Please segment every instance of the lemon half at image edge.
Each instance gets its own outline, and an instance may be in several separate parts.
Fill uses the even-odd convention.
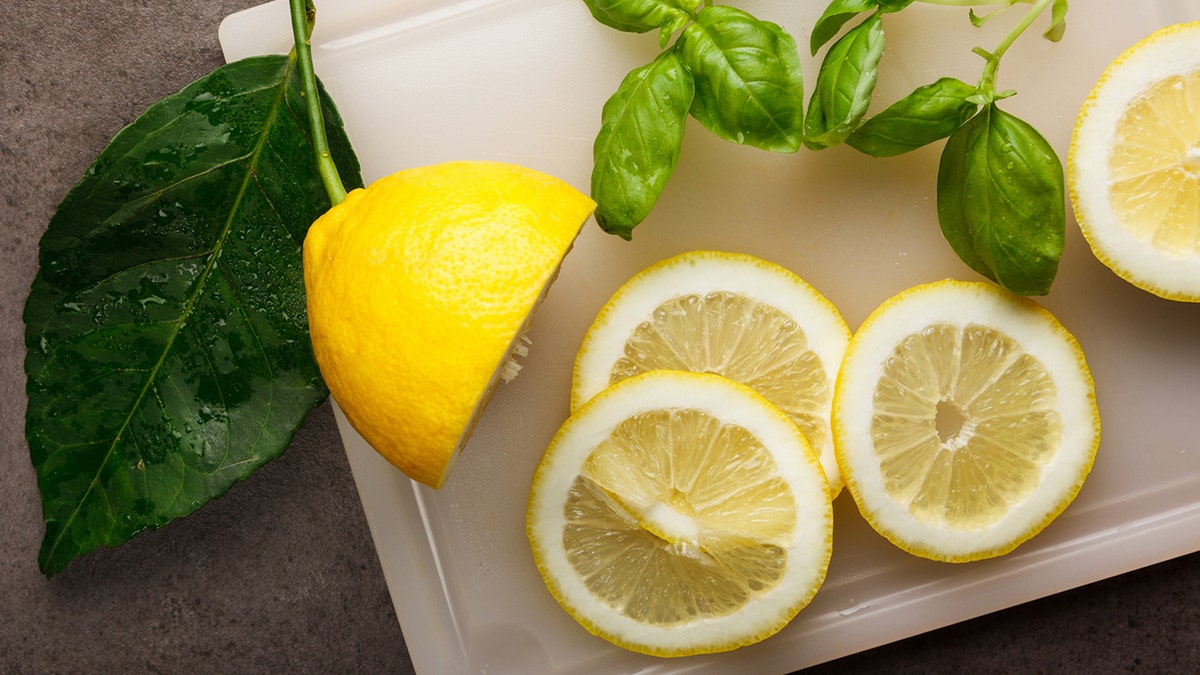
[[[1076,218],[1085,237],[1097,258],[1121,277],[1140,288],[1168,299],[1200,303],[1200,21],[1165,27],[1129,48],[1107,67],[1078,113],[1067,161],[1068,186]]]
[[[373,448],[412,479],[436,488],[443,484],[514,347],[595,203],[565,182],[535,170],[500,162],[451,162],[403,170],[353,192],[313,224],[304,243],[304,273],[313,350],[330,392],[352,426]]]

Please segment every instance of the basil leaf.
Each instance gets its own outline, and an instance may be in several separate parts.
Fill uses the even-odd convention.
[[[841,143],[859,125],[869,106],[876,82],[878,64],[884,49],[884,36],[881,16],[877,13],[870,16],[839,39],[826,54],[819,71],[805,121],[805,145],[813,149],[821,149]]]
[[[867,120],[845,139],[847,144],[868,155],[883,157],[902,154],[947,137],[977,112],[979,106],[968,99],[975,94],[975,87],[953,78],[942,78],[931,84],[920,87],[908,95]]]
[[[709,6],[702,10],[693,22],[685,28],[677,44],[683,63],[694,75],[696,91],[690,113],[705,127],[720,138],[772,151],[793,152],[799,149],[803,135],[803,86],[799,56],[794,40],[780,27],[728,6]]]
[[[670,35],[684,26],[691,18],[692,13],[699,4],[699,0],[584,0],[593,17],[600,23],[625,32],[644,33],[656,29],[660,30],[660,44],[665,45]]]
[[[26,433],[41,492],[46,530],[38,560],[43,573],[53,576],[77,556],[101,546],[116,546],[139,532],[192,512],[286,449],[297,427],[326,394],[309,343],[301,265],[301,244],[310,223],[329,207],[309,144],[305,110],[295,61],[274,55],[229,64],[155,104],[114,138],[60,205],[40,242],[40,267],[25,305],[27,394]],[[322,93],[332,152],[345,179],[359,186],[358,165],[331,101]]]
[[[819,49],[836,35],[843,25],[858,15],[862,13],[874,10],[880,3],[876,0],[833,0],[816,22],[810,35],[810,46],[811,54],[815,56]]]
[[[943,234],[962,260],[973,269],[1019,295],[1043,295],[1049,291],[1063,250],[1065,215],[1064,181],[1061,163],[1050,144],[1031,126],[992,104],[988,105],[952,135],[944,148],[939,168],[937,190],[937,210]]]
[[[634,228],[647,216],[664,189],[678,161],[687,115],[695,91],[692,77],[673,49],[662,53],[651,63],[631,71],[603,107],[601,128],[593,146],[594,164],[591,181],[591,195],[598,205],[594,215],[598,223],[605,231],[630,240]]]
[[[1059,42],[1064,35],[1066,27],[1065,19],[1068,8],[1068,0],[1054,0],[1051,7],[1051,18],[1050,25],[1043,34],[1045,38],[1053,42]]]

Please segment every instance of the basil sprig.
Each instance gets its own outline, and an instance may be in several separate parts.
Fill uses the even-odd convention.
[[[994,50],[974,49],[985,61],[978,85],[947,77],[922,86],[875,114],[868,117],[885,50],[885,15],[903,10],[917,0],[832,0],[814,25],[808,44],[814,56],[828,44],[805,111],[803,81],[795,42],[782,28],[737,9],[691,0],[584,0],[597,20],[620,30],[643,33],[658,29],[662,53],[653,63],[631,71],[605,106],[594,152],[592,195],[599,205],[595,216],[604,229],[628,239],[661,195],[677,162],[688,114],[720,138],[778,152],[794,152],[802,145],[817,151],[844,143],[865,154],[880,157],[899,155],[945,139],[937,181],[938,222],[950,246],[968,266],[1018,294],[1047,294],[1062,254],[1065,207],[1063,168],[1054,150],[1031,125],[1000,109],[997,102],[1015,93],[995,89],[999,61],[1015,40],[1049,8],[1051,18],[1043,36],[1058,41],[1064,31],[1068,0],[920,0],[928,3],[970,7],[969,20],[978,27],[1018,3],[1030,6]],[[998,6],[988,14],[975,14],[974,6]]]
[[[795,152],[803,141],[803,80],[796,42],[781,27],[729,6],[704,6],[685,0],[584,0],[592,14],[605,25],[629,32],[644,33],[658,28],[662,51],[653,62],[629,72],[606,103],[601,114],[601,127],[593,147],[592,197],[597,201],[596,220],[604,230],[628,239],[660,197],[677,163],[688,115],[721,139],[777,152]],[[681,33],[672,45],[669,37]]]

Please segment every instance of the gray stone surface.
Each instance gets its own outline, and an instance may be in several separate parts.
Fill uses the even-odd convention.
[[[124,546],[87,555],[49,581],[38,572],[35,559],[43,530],[38,493],[23,434],[25,405],[21,311],[36,265],[37,242],[56,205],[110,138],[150,104],[222,63],[215,30],[221,17],[257,3],[253,0],[5,0],[0,5],[0,331],[0,623],[0,673],[87,672],[404,673],[412,670],[328,406],[316,410],[286,454],[190,517],[138,537]],[[1200,670],[1200,555],[1192,555],[818,667],[812,672],[1195,672]]]

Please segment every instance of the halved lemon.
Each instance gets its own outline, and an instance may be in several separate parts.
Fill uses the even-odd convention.
[[[833,419],[837,453],[848,487],[866,521],[897,546],[918,556],[954,563],[1004,555],[1042,530],[1073,501],[1091,468],[1099,442],[1100,422],[1092,378],[1078,342],[1049,312],[1031,300],[1017,297],[992,284],[947,281],[914,287],[886,301],[868,317],[851,342],[837,382]]]
[[[527,513],[527,530],[536,564],[550,591],[567,612],[592,633],[630,650],[661,656],[678,656],[729,650],[764,639],[782,629],[811,599],[824,580],[831,553],[832,521],[831,498],[821,465],[795,425],[767,400],[749,388],[717,375],[659,370],[624,379],[587,402],[566,421],[551,442],[534,475]]]
[[[834,379],[851,334],[839,311],[818,291],[788,269],[749,255],[710,251],[693,251],[660,261],[631,278],[605,304],[584,337],[575,364],[571,395],[572,411],[615,382],[646,371],[662,369],[715,373],[752,387],[781,409],[796,423],[819,456],[835,496],[842,486],[829,427]]]
[[[1077,221],[1097,258],[1130,283],[1167,299],[1200,302],[1200,21],[1163,28],[1131,47],[1109,65],[1083,105],[1077,117],[1067,163],[1069,189]]]
[[[325,381],[349,422],[376,451],[412,479],[438,489],[445,482],[496,384],[510,371],[509,356],[524,349],[519,338],[596,203],[561,179],[521,166],[489,161],[458,161],[402,170],[355,191],[311,225],[304,243],[304,275],[313,351]]]

